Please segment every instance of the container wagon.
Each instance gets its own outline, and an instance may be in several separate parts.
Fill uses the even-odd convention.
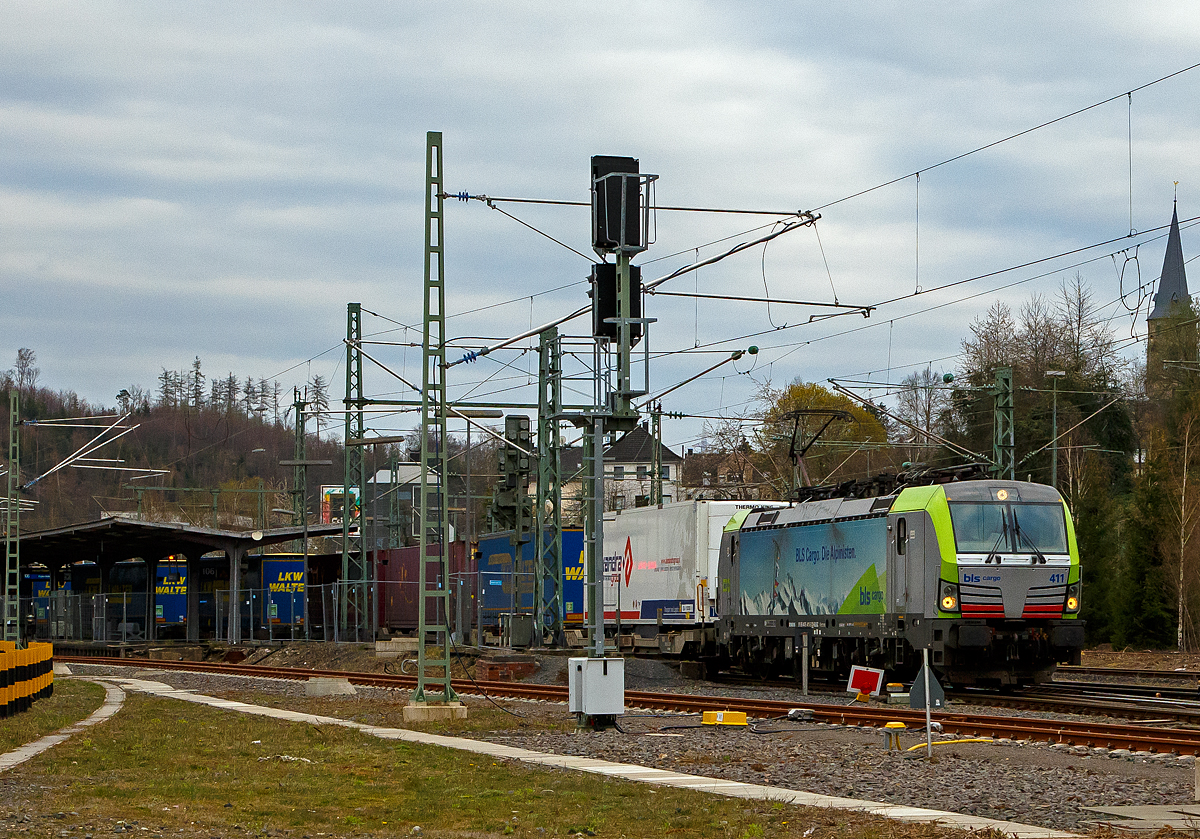
[[[787,507],[785,502],[748,502],[699,500],[673,503],[606,514],[604,524],[603,600],[606,624],[610,631],[635,636],[634,647],[653,647],[666,654],[697,654],[714,643],[717,605],[715,586],[722,534],[731,517],[740,510]]]

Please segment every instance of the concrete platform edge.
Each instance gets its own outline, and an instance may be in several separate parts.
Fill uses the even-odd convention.
[[[99,708],[85,719],[15,749],[0,756],[0,772],[6,771],[22,763],[64,741],[77,732],[101,722],[114,715],[122,706],[125,696],[124,691],[115,685],[99,680],[89,680],[105,686],[106,694],[105,699]]]

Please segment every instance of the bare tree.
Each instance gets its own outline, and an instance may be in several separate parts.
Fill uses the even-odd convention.
[[[1167,562],[1176,567],[1177,626],[1176,639],[1177,647],[1181,652],[1185,650],[1185,626],[1191,632],[1192,619],[1188,608],[1198,571],[1196,552],[1193,541],[1200,523],[1200,497],[1194,473],[1198,470],[1197,457],[1200,453],[1200,414],[1190,409],[1180,419],[1178,433],[1180,437],[1179,446],[1174,455],[1165,459],[1167,470],[1167,499],[1165,517],[1170,531],[1163,534],[1162,543]]]
[[[1059,325],[1056,321],[1055,314],[1042,295],[1034,295],[1020,308],[1020,324],[1016,336],[1016,345],[1019,361],[1024,365],[1026,374],[1032,376],[1041,376],[1047,369],[1051,369],[1059,361],[1061,345]]]
[[[963,341],[964,365],[967,370],[987,376],[995,367],[1011,364],[1014,359],[1016,328],[1010,307],[1000,301],[996,301],[983,316],[973,320],[969,326],[973,337]]]
[[[922,371],[912,373],[901,382],[902,389],[898,395],[897,414],[918,428],[920,432],[899,426],[900,441],[915,447],[932,443],[929,433],[941,434],[939,427],[944,414],[950,407],[950,400],[941,375],[933,372],[930,366]],[[922,459],[919,449],[913,448],[909,453],[909,460],[916,461]]]
[[[1082,275],[1078,271],[1071,279],[1061,281],[1055,319],[1059,327],[1060,350],[1064,363],[1069,367],[1085,373],[1115,374],[1121,363],[1115,351],[1115,337],[1102,320]]]
[[[12,375],[15,385],[19,391],[26,394],[35,386],[41,370],[35,366],[36,354],[31,348],[20,348],[17,354],[15,366]]]

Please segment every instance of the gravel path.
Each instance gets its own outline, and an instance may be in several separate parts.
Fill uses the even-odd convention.
[[[886,752],[879,730],[811,723],[763,723],[750,730],[699,728],[696,717],[632,712],[621,721],[624,731],[559,733],[500,730],[471,736],[534,750],[599,758],[721,778],[890,803],[900,803],[1079,831],[1099,815],[1081,809],[1090,806],[1185,804],[1193,801],[1194,758],[1130,754],[1016,742],[967,744],[935,747],[935,762],[924,760],[924,752]],[[135,668],[103,668],[80,666],[79,673],[135,675],[206,693],[252,691],[295,697],[304,696],[304,683]],[[796,692],[778,689],[715,686],[685,680],[663,662],[632,659],[626,664],[628,689],[765,696],[800,703]],[[559,703],[500,701],[529,716],[562,721],[565,709]],[[359,688],[357,700],[369,699],[394,709],[408,700],[406,691]],[[553,658],[535,680],[544,683],[558,682],[559,663]],[[955,706],[954,711],[1019,714],[1016,710]],[[808,697],[804,702],[846,702],[845,696]],[[901,736],[905,747],[925,741],[914,731]],[[326,712],[337,717],[337,698],[333,697]],[[469,705],[484,701],[467,697]]]

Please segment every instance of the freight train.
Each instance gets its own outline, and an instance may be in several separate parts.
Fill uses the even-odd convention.
[[[1043,680],[1056,663],[1078,661],[1085,634],[1080,612],[1080,562],[1071,518],[1057,490],[1033,483],[980,479],[918,485],[874,482],[806,491],[808,499],[791,503],[689,501],[608,513],[604,523],[603,598],[606,630],[625,650],[662,652],[704,662],[711,671],[734,668],[761,675],[801,671],[840,676],[856,663],[884,668],[901,678],[912,675],[927,648],[934,668],[955,685],[1016,685]],[[451,544],[448,622],[462,642],[485,635],[498,640],[509,621],[531,626],[536,584],[532,543],[514,546],[509,533]],[[248,601],[242,610],[244,637],[286,637],[304,626],[306,600],[313,638],[327,609],[341,556],[310,556],[307,576],[297,555],[253,557],[242,581]],[[369,560],[376,582],[376,626],[391,633],[411,634],[418,628],[418,547],[375,551]],[[582,532],[570,529],[563,532],[563,626],[580,631],[587,625]],[[182,635],[186,619],[185,564],[159,562],[154,621],[158,636]],[[145,631],[145,565],[133,561],[114,566],[105,590],[127,595],[106,617]],[[205,636],[216,632],[216,592],[228,588],[228,561],[201,559],[200,630]],[[64,584],[78,595],[98,592],[99,572],[94,564],[76,564]],[[48,580],[30,578],[22,595],[49,606]],[[566,635],[581,642],[583,631]]]
[[[736,666],[753,673],[800,672],[807,652],[809,668],[832,674],[846,673],[853,664],[885,668],[900,676],[912,674],[926,648],[934,668],[955,685],[1012,686],[1044,680],[1057,663],[1078,663],[1085,630],[1080,617],[1080,563],[1072,519],[1060,494],[1049,486],[1003,480],[971,480],[926,486],[910,486],[886,495],[818,499],[781,509],[741,511],[728,524],[721,545],[715,646],[708,661],[713,668]]]

